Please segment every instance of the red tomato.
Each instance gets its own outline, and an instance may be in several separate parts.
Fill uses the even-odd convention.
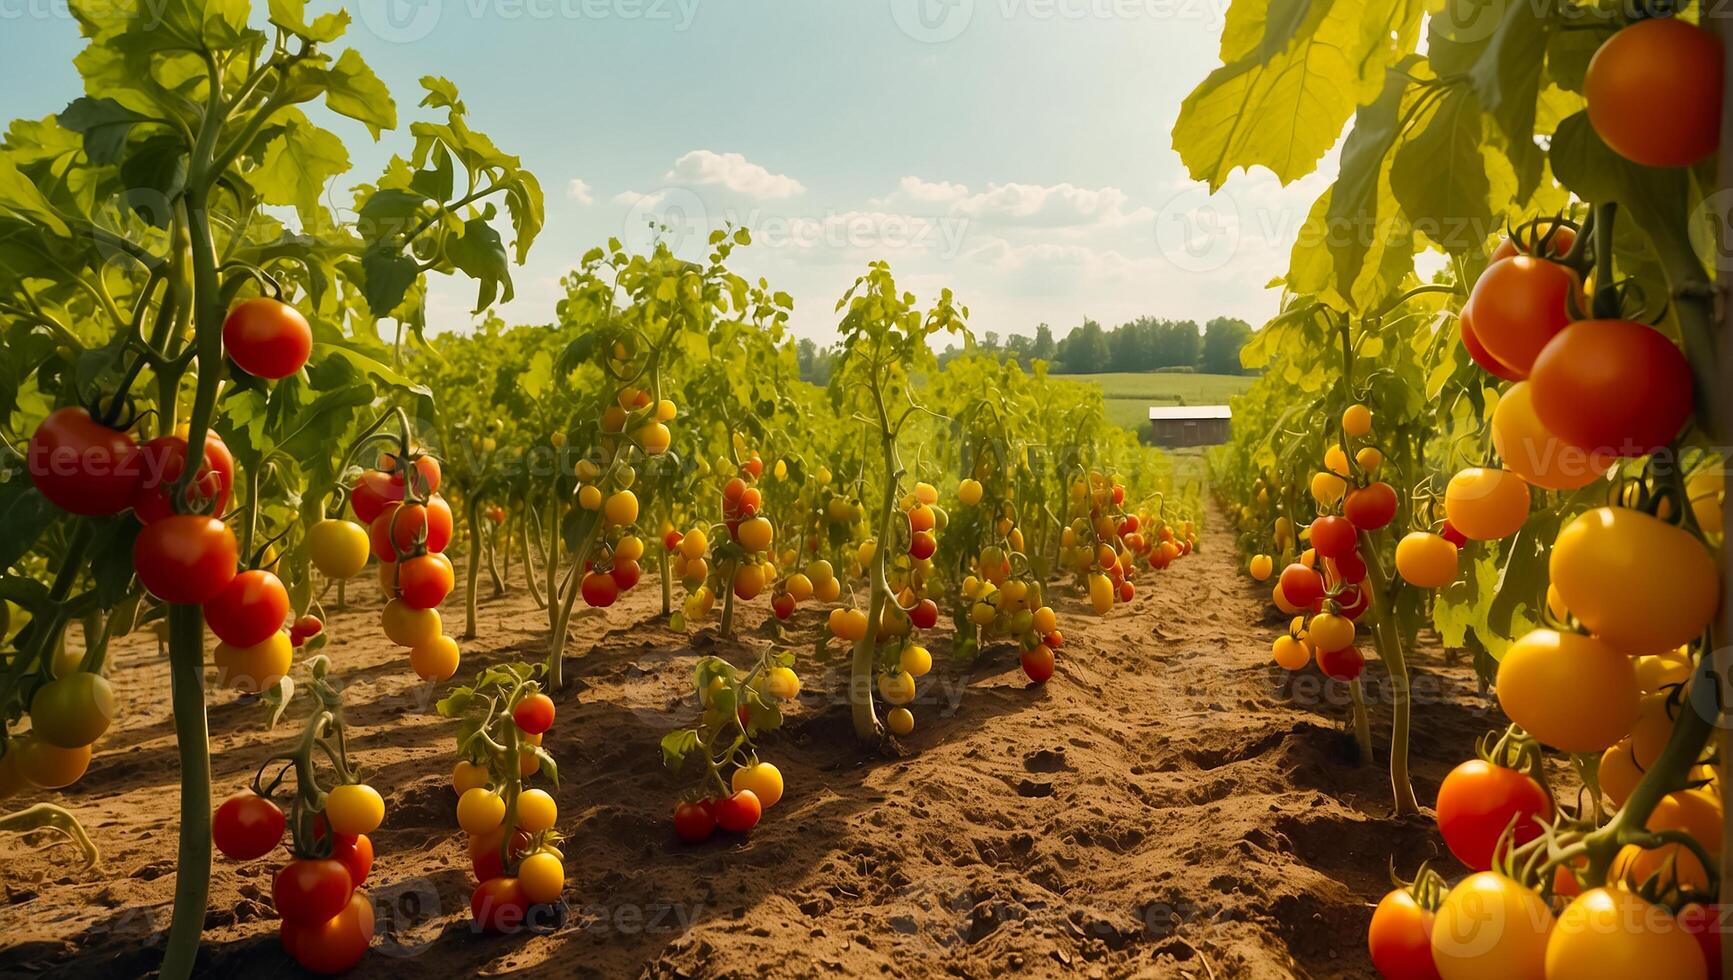
[[[586,604],[597,608],[611,606],[618,597],[618,585],[610,575],[596,572],[586,572],[581,581],[581,591]]]
[[[933,628],[937,623],[939,611],[935,602],[930,599],[921,599],[909,613],[909,617],[914,626],[923,630]]]
[[[1487,372],[1506,381],[1523,381],[1523,375],[1500,361],[1486,350],[1473,324],[1471,307],[1465,305],[1458,315],[1459,330],[1463,346],[1474,362]]]
[[[398,569],[398,586],[404,603],[414,609],[431,609],[440,605],[454,588],[454,574],[451,564],[441,556],[429,554],[403,560]]]
[[[402,499],[401,486],[395,497],[388,496],[392,486],[389,476],[373,471],[366,471],[351,489],[350,503],[357,520],[370,526],[390,501]]]
[[[545,693],[535,693],[524,698],[513,708],[513,719],[519,729],[530,735],[540,735],[550,730],[554,722],[556,714],[556,705]]]
[[[931,558],[936,551],[937,544],[935,536],[929,531],[917,531],[912,534],[909,550],[909,555],[917,560],[923,560]]]
[[[682,533],[676,530],[668,530],[663,537],[663,543],[666,551],[671,552],[675,551],[679,546],[684,537]]]
[[[286,920],[309,925],[324,923],[338,914],[349,902],[354,890],[354,884],[347,866],[338,860],[328,859],[298,858],[287,863],[274,877],[272,887],[273,901],[280,916]]]
[[[427,497],[437,492],[441,484],[442,470],[437,458],[422,453],[410,452],[417,476],[416,497]],[[379,470],[387,475],[388,487],[385,491],[385,500],[404,500],[405,491],[403,474],[399,471],[397,454],[387,453],[381,457]],[[492,509],[500,512],[503,519],[503,511],[496,506]]]
[[[1524,773],[1474,758],[1453,769],[1440,786],[1436,808],[1440,832],[1451,852],[1473,871],[1490,870],[1497,841],[1514,820],[1513,840],[1518,846],[1539,836],[1542,828],[1531,817],[1551,818],[1554,803],[1540,784]]]
[[[1297,562],[1286,567],[1281,574],[1278,585],[1282,593],[1291,604],[1303,608],[1310,607],[1324,596],[1325,589],[1322,577],[1313,569]]]
[[[349,872],[353,883],[357,887],[363,885],[369,876],[374,860],[374,848],[367,834],[338,835],[333,843],[331,858],[342,863]]]
[[[1703,953],[1708,969],[1707,976],[1712,980],[1721,977],[1722,933],[1730,926],[1721,922],[1726,906],[1718,905],[1703,905],[1693,903],[1682,908],[1676,918],[1682,928],[1696,939]]]
[[[1439,536],[1459,548],[1465,547],[1469,539],[1446,519],[1442,523],[1439,533]]]
[[[611,576],[620,592],[628,591],[636,585],[641,576],[641,568],[638,562],[634,560],[617,558],[610,572]]]
[[[761,476],[764,464],[759,456],[755,454],[748,461],[741,466],[742,471],[748,473],[752,479],[756,480]]]
[[[387,502],[372,522],[370,536],[375,556],[383,561],[395,560],[393,556],[415,554],[423,544],[427,552],[441,553],[449,545],[452,535],[452,513],[442,497],[434,496],[425,504]]]
[[[262,642],[280,630],[289,612],[290,603],[287,591],[280,579],[268,570],[250,569],[235,575],[224,589],[205,604],[204,611],[207,624],[217,639],[239,648],[250,647]]]
[[[793,596],[786,592],[779,592],[773,597],[772,604],[773,614],[780,620],[788,620],[795,611],[797,603]]]
[[[1340,650],[1327,652],[1319,651],[1317,655],[1318,664],[1323,673],[1333,679],[1343,681],[1352,681],[1360,676],[1364,668],[1364,657],[1356,647],[1351,645]]]
[[[1643,323],[1621,320],[1584,320],[1557,335],[1536,360],[1531,382],[1534,411],[1547,430],[1566,442],[1588,451],[1635,457],[1651,453],[1670,443],[1689,419],[1693,408],[1694,384],[1690,367],[1683,354],[1665,335]]]
[[[1583,87],[1590,123],[1606,144],[1623,157],[1639,164],[1660,167],[1688,166],[1714,154],[1719,142],[1723,64],[1721,46],[1714,33],[1671,16],[1641,20],[1622,29],[1600,46],[1587,68]]]
[[[1358,583],[1365,579],[1367,572],[1367,566],[1357,550],[1341,557],[1329,559],[1329,566],[1333,569],[1338,580],[1344,583]]]
[[[184,468],[188,449],[185,437],[170,435],[151,440],[142,449],[142,479],[132,499],[132,507],[142,523],[148,524],[178,512],[172,497]],[[205,448],[205,463],[189,488],[196,510],[221,516],[227,508],[232,488],[235,465],[230,451],[215,433],[207,433]]]
[[[1022,669],[1033,683],[1040,684],[1048,680],[1054,671],[1054,655],[1050,645],[1044,643],[1022,653],[1020,659]]]
[[[472,917],[477,926],[486,932],[503,933],[515,931],[523,926],[529,905],[517,878],[501,876],[481,882],[472,894],[471,907]]]
[[[238,545],[233,534],[223,522],[214,518],[196,515],[174,515],[146,526],[134,542],[133,554],[134,566],[140,582],[150,593],[164,602],[187,605],[201,605],[216,597],[235,578],[238,559]]]
[[[1335,558],[1352,554],[1358,545],[1357,530],[1354,524],[1346,518],[1333,516],[1324,516],[1316,519],[1311,526],[1311,542],[1318,555],[1328,558]],[[1292,593],[1286,593],[1292,599]]]
[[[684,843],[700,843],[712,837],[716,825],[711,808],[699,803],[683,802],[677,804],[674,813],[674,824],[677,837]]]
[[[1558,263],[1529,256],[1518,256],[1492,263],[1476,282],[1466,305],[1471,311],[1474,333],[1488,354],[1523,377],[1529,374],[1536,357],[1553,337],[1570,325],[1569,300],[1576,296],[1581,307],[1581,282],[1574,271]]]
[[[338,914],[320,923],[304,924],[284,919],[280,927],[280,939],[285,950],[302,968],[314,973],[332,975],[346,972],[354,967],[365,954],[373,939],[375,928],[375,911],[367,893],[356,890]]]
[[[212,821],[213,840],[218,850],[232,860],[249,861],[269,853],[281,842],[286,828],[286,815],[270,800],[251,791],[228,799],[217,808]]]
[[[1376,907],[1368,931],[1368,947],[1374,967],[1385,980],[1439,980],[1440,975],[1434,963],[1431,945],[1431,935],[1435,917],[1433,912],[1420,906],[1406,889],[1398,888],[1388,893]]]
[[[745,833],[754,828],[762,817],[762,806],[756,794],[750,790],[740,790],[725,798],[715,801],[714,812],[716,823],[722,830],[732,833]]]
[[[1349,585],[1337,598],[1341,615],[1352,620],[1357,620],[1370,608],[1370,594],[1368,590],[1357,585]]]
[[[1386,527],[1395,516],[1398,504],[1397,494],[1391,485],[1380,481],[1349,491],[1344,502],[1344,515],[1356,528],[1372,531]]]
[[[299,618],[291,625],[290,632],[291,643],[295,646],[301,646],[307,640],[323,632],[323,623],[318,617],[309,614]]]
[[[115,515],[129,506],[144,473],[137,443],[129,433],[99,424],[83,408],[65,407],[52,413],[40,423],[28,443],[27,464],[34,486],[52,503],[64,511],[83,516]]]
[[[247,373],[267,379],[283,378],[299,371],[308,359],[313,344],[310,325],[298,310],[275,299],[259,297],[244,301],[233,308],[225,320],[222,330],[225,353]]]
[[[472,864],[472,870],[478,882],[502,877],[505,872],[502,851],[503,825],[499,830],[472,838],[469,847]],[[514,861],[528,853],[531,845],[531,835],[519,829],[513,834],[512,857]]]

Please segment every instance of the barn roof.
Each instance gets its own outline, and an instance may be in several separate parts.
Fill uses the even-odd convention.
[[[1199,405],[1195,406],[1152,406],[1149,410],[1150,421],[1173,420],[1182,421],[1212,419],[1231,419],[1230,407],[1226,405]]]

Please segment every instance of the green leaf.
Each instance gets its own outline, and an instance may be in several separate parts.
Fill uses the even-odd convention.
[[[1422,128],[1398,148],[1391,167],[1391,189],[1403,209],[1428,237],[1447,252],[1458,254],[1480,249],[1493,227],[1492,187],[1482,149],[1483,121],[1473,92],[1454,85],[1433,103]]]
[[[61,237],[70,237],[70,230],[35,184],[19,170],[8,156],[0,154],[0,212],[9,211],[27,220],[41,223]]]
[[[1409,58],[1400,69],[1391,73],[1380,97],[1358,110],[1354,127],[1343,144],[1338,177],[1331,188],[1322,226],[1333,266],[1333,281],[1329,287],[1349,298],[1375,244],[1382,244],[1397,227],[1406,235],[1407,225],[1397,210],[1387,182],[1389,154],[1399,134],[1401,112],[1409,83],[1403,68],[1411,68],[1417,59]],[[1325,283],[1321,283],[1302,291],[1319,292]]]
[[[327,183],[350,169],[350,157],[340,138],[308,121],[298,110],[289,110],[282,132],[268,144],[262,164],[247,177],[266,204],[295,207],[305,221],[315,222],[324,209],[322,200]]]
[[[457,268],[478,281],[478,297],[475,312],[479,313],[491,306],[503,287],[503,300],[509,302],[514,295],[510,278],[508,257],[499,233],[483,218],[477,217],[465,222],[463,236],[447,241],[446,256]]]
[[[111,99],[98,99],[85,97],[74,101],[56,117],[60,125],[83,136],[85,153],[92,163],[103,165],[116,163],[122,158],[131,128],[148,118]]]
[[[1358,104],[1383,88],[1386,68],[1411,48],[1423,4],[1416,0],[1391,3],[1374,0],[1289,0],[1269,7],[1245,0],[1232,6],[1223,41],[1224,64],[1184,99],[1172,140],[1191,176],[1218,190],[1234,170],[1260,165],[1269,168],[1284,184],[1311,172],[1337,138]]]
[[[1554,176],[1579,198],[1598,203],[1616,202],[1650,238],[1668,240],[1680,236],[1687,223],[1690,196],[1689,171],[1682,168],[1653,168],[1632,163],[1610,149],[1594,131],[1584,111],[1575,114],[1561,122],[1551,144],[1550,159]]]
[[[404,255],[390,243],[386,242],[370,248],[362,255],[361,262],[363,294],[373,317],[390,317],[403,302],[409,290],[419,279],[421,266],[413,259]]]
[[[336,40],[344,34],[350,22],[350,16],[346,9],[321,15],[310,25],[305,20],[305,0],[270,0],[268,5],[270,22],[297,36],[316,43],[328,43]]]
[[[1489,43],[1481,52],[1468,76],[1481,108],[1493,117],[1504,135],[1507,154],[1518,176],[1517,196],[1525,200],[1538,185],[1541,178],[1541,154],[1534,142],[1537,100],[1549,41],[1559,24],[1554,0],[1511,3]]]
[[[395,128],[397,124],[396,105],[387,87],[354,49],[345,49],[334,66],[325,73],[327,107],[338,114],[357,120],[365,125],[374,139],[379,140],[382,130]]]
[[[0,535],[0,573],[6,571],[28,554],[42,533],[54,524],[60,513],[21,472],[8,468],[0,471],[9,478],[0,482],[0,527],[7,528],[7,533]]]

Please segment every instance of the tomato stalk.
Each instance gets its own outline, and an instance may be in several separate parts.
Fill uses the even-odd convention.
[[[471,641],[477,637],[477,619],[478,611],[477,596],[482,545],[479,512],[481,503],[478,494],[469,494],[464,511],[469,532],[470,546],[466,571],[465,628],[461,638]]]
[[[1411,728],[1412,693],[1410,679],[1399,629],[1395,621],[1393,605],[1400,583],[1383,569],[1381,555],[1367,532],[1361,532],[1362,550],[1367,568],[1366,586],[1373,590],[1371,613],[1374,617],[1374,642],[1380,658],[1389,672],[1392,688],[1392,722],[1390,776],[1396,815],[1400,816],[1419,812],[1409,772],[1408,757]]]
[[[539,521],[538,510],[526,501],[524,517],[518,521],[521,536],[522,562],[526,583],[537,608],[546,608],[546,601],[541,590],[539,575],[534,564],[532,521]]]
[[[208,894],[212,856],[210,760],[204,694],[203,614],[199,606],[174,606],[169,609],[171,694],[181,776],[179,844],[173,913],[160,974],[166,978],[183,978],[191,976],[198,952]]]
[[[866,632],[855,643],[851,660],[851,674],[848,694],[855,733],[861,741],[876,741],[883,736],[874,705],[873,690],[877,635],[889,593],[886,569],[900,480],[902,472],[897,450],[897,430],[890,421],[885,403],[880,369],[876,362],[870,383],[876,415],[884,479],[877,523],[877,540],[869,575],[869,596]]]

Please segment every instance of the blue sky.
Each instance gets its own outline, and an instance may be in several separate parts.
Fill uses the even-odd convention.
[[[1182,97],[1214,66],[1224,0],[360,0],[348,37],[393,90],[404,122],[416,117],[420,75],[442,74],[460,85],[474,125],[523,158],[546,186],[549,224],[527,266],[516,271],[518,298],[503,314],[514,323],[550,320],[560,276],[587,247],[614,234],[643,243],[647,215],[696,231],[729,220],[751,227],[759,244],[741,254],[740,269],[796,296],[796,332],[823,341],[832,336],[835,300],[870,259],[888,258],[904,286],[926,297],[947,284],[971,307],[974,330],[1030,333],[1040,321],[1065,331],[1089,315],[1110,325],[1140,315],[1199,318],[1228,313],[1261,324],[1278,301],[1263,285],[1284,269],[1287,247],[1327,174],[1282,189],[1266,172],[1237,176],[1213,202],[1186,178],[1168,137]],[[37,117],[59,110],[79,89],[70,60],[82,44],[61,0],[0,0],[0,115]],[[363,130],[318,110],[315,119],[344,136],[356,160],[352,183],[375,176],[387,155],[409,147],[402,130],[373,145]],[[474,292],[456,282],[436,284],[431,319],[436,329],[465,329]],[[703,236],[692,233],[682,251],[697,255]]]

